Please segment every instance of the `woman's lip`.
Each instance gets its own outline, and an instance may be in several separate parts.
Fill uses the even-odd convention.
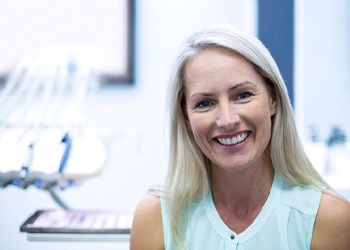
[[[236,137],[240,135],[241,136],[243,134],[249,135],[250,133],[250,131],[239,131],[241,132],[237,132],[232,134],[224,134],[215,136],[214,139],[226,139]]]

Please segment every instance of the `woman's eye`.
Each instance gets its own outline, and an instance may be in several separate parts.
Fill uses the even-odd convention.
[[[206,108],[210,106],[211,105],[210,101],[203,101],[199,102],[196,106],[196,107],[201,108]]]
[[[248,98],[252,96],[252,93],[248,92],[243,92],[239,94],[238,97],[240,99],[244,99]]]

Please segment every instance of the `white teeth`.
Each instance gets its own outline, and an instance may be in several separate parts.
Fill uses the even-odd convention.
[[[232,138],[232,144],[238,144],[236,143],[240,141],[240,137],[239,136],[237,137]]]
[[[245,133],[246,134],[242,134],[235,137],[229,138],[218,138],[218,140],[221,144],[226,145],[234,145],[243,141],[247,138],[247,134]]]

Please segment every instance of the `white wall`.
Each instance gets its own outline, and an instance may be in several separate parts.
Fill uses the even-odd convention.
[[[297,113],[300,123],[300,129],[305,130],[311,126],[316,126],[319,134],[319,139],[323,141],[327,139],[333,125],[338,125],[347,130],[348,136],[350,133],[350,113],[347,108],[350,107],[349,95],[350,91],[350,74],[349,70],[350,60],[350,32],[349,28],[350,18],[350,1],[346,0],[310,0],[306,1],[300,0],[296,0],[296,35],[297,39],[296,46],[296,97]]]
[[[88,111],[87,121],[88,127],[97,133],[106,145],[108,150],[108,157],[103,171],[99,176],[84,183],[80,186],[69,189],[61,193],[63,199],[74,209],[133,210],[146,191],[148,187],[162,181],[165,177],[167,160],[165,129],[165,90],[171,65],[173,61],[180,44],[190,32],[204,27],[214,22],[229,22],[256,34],[256,0],[243,1],[237,0],[193,0],[189,1],[181,0],[141,0],[136,2],[135,82],[132,86],[122,85],[105,87],[100,90],[95,100],[90,100],[87,104]],[[128,244],[102,243],[67,243],[27,242],[25,234],[19,232],[19,225],[32,213],[38,209],[45,209],[58,207],[47,194],[32,187],[25,190],[20,190],[14,187],[9,187],[0,190],[0,249],[12,250],[23,249],[66,249],[128,249]]]
[[[306,151],[314,165],[330,184],[334,188],[350,200],[350,184],[349,180],[350,174],[350,101],[349,97],[350,91],[350,32],[349,28],[350,18],[350,0],[310,0],[306,1],[296,0],[296,36],[295,59],[296,73],[295,79],[296,115],[299,128],[305,142]],[[326,143],[334,126],[337,126],[346,133],[347,142],[329,147]],[[311,142],[310,138],[312,133],[316,134],[315,142]],[[315,129],[311,134],[310,128]]]

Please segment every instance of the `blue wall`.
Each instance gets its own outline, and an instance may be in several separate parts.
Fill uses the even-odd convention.
[[[282,1],[278,0],[259,0],[258,25],[259,28],[258,35],[260,39],[270,51],[272,55],[275,59],[285,81],[287,86],[292,104],[294,104],[294,0],[286,0]]]

